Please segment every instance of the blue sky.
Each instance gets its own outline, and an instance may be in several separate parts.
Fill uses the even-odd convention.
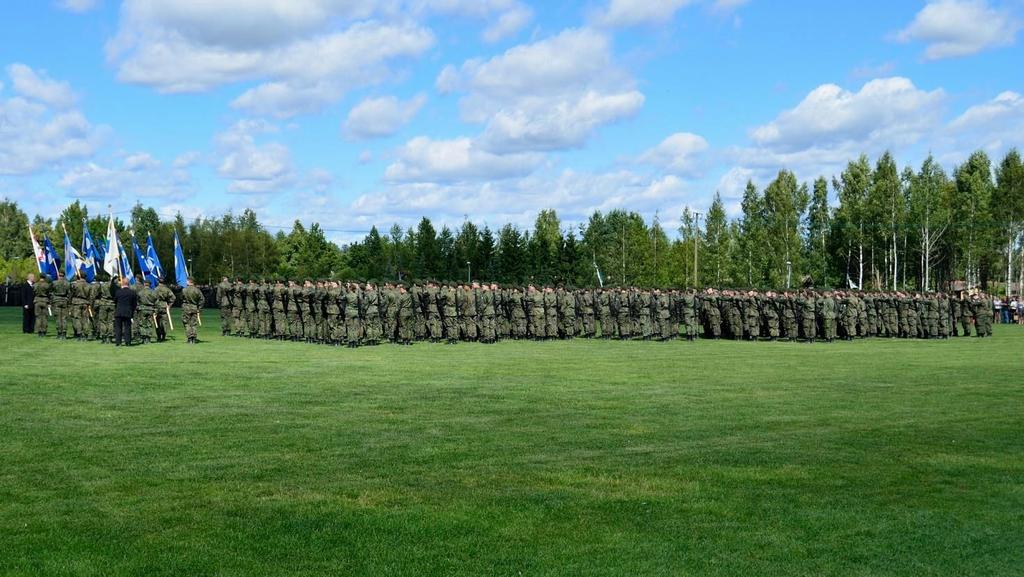
[[[594,211],[624,208],[659,217],[669,229],[686,206],[703,211],[718,190],[732,211],[748,178],[762,186],[784,167],[804,180],[837,174],[848,159],[892,149],[901,163],[917,165],[930,151],[949,168],[980,147],[997,156],[1024,142],[1024,55],[1018,43],[1024,21],[1023,0],[965,0],[832,2],[744,0],[604,0],[589,2],[506,0],[59,0],[9,3],[0,26],[0,194],[18,201],[28,213],[51,216],[77,198],[95,212],[124,212],[138,200],[168,217],[180,210],[187,218],[252,207],[271,227],[318,220],[338,241],[358,237],[371,226],[412,225],[423,215],[455,226],[466,217],[497,226],[509,221],[526,227],[543,208],[556,208],[567,227]]]

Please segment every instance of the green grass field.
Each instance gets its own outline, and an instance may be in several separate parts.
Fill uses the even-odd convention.
[[[4,361],[0,386],[0,575],[216,575],[246,577],[266,575],[595,575],[1020,576],[1024,566],[1024,328],[996,326],[996,338],[936,342],[876,340],[834,344],[589,342],[385,346],[355,350],[218,337],[216,311],[208,311],[200,345],[186,346],[180,324],[176,342],[127,349],[22,336],[16,309],[0,309],[0,340]]]

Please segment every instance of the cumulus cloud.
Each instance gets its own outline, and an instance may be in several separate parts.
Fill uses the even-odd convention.
[[[359,103],[349,112],[343,128],[345,134],[351,138],[360,139],[376,138],[390,136],[396,133],[415,116],[426,101],[426,97],[421,94],[407,101],[401,101],[393,96],[366,99]]]
[[[603,35],[588,29],[568,29],[555,36],[534,43],[516,46],[486,61],[469,60],[458,70],[447,66],[437,79],[437,86],[442,92],[463,91],[467,93],[460,102],[461,115],[466,122],[486,124],[480,144],[495,153],[569,149],[582,146],[598,127],[634,116],[643,105],[644,96],[633,87],[633,79],[613,63],[609,40]]]
[[[147,153],[134,153],[124,158],[120,166],[94,161],[74,166],[61,175],[57,183],[60,188],[65,189],[68,195],[87,200],[100,200],[122,204],[127,204],[140,198],[152,198],[164,202],[182,201],[194,195],[195,190],[190,174],[183,170],[165,170],[161,168],[161,163]]]
[[[117,66],[120,81],[150,86],[162,92],[198,92],[229,84],[254,81],[259,83],[235,99],[233,106],[253,113],[284,118],[317,111],[336,101],[352,89],[385,81],[394,76],[396,62],[419,56],[435,44],[432,32],[414,23],[367,20],[352,23],[348,19],[372,15],[379,8],[371,3],[306,0],[287,2],[264,0],[234,0],[214,3],[193,1],[129,0],[123,5],[119,33],[107,44],[108,59]]]
[[[904,42],[919,41],[926,43],[925,58],[933,60],[971,55],[990,48],[1014,44],[1016,33],[1021,29],[1021,22],[1007,10],[993,8],[984,0],[932,0],[918,13],[910,24],[896,35],[897,40]]]
[[[52,80],[44,72],[37,72],[22,64],[15,64],[6,68],[15,94],[8,96],[0,95],[0,174],[11,175],[31,174],[43,169],[59,167],[67,161],[91,156],[98,148],[109,129],[104,126],[93,126],[82,112],[74,108],[75,96],[67,84]]]
[[[811,146],[826,147],[849,142],[881,142],[887,144],[900,144],[914,141],[935,124],[940,115],[945,96],[941,89],[928,92],[917,88],[909,79],[899,77],[871,80],[855,93],[833,84],[822,85],[812,91],[794,108],[783,112],[774,120],[753,130],[750,135],[757,144],[783,151],[793,151]]]
[[[417,137],[407,142],[397,153],[397,159],[385,170],[385,178],[390,181],[421,182],[451,182],[473,180],[495,180],[528,174],[538,166],[543,158],[539,155],[528,153],[498,155],[481,148],[472,139],[465,137],[448,140],[436,140],[426,137]]]
[[[218,175],[231,181],[228,187],[228,192],[245,193],[267,193],[276,192],[291,184],[293,180],[293,167],[289,148],[277,142],[257,143],[257,135],[277,132],[276,126],[265,122],[253,120],[240,120],[216,137],[220,158],[217,170]]]
[[[18,93],[27,98],[57,109],[66,109],[74,106],[77,100],[77,96],[72,90],[69,84],[51,79],[45,71],[36,71],[24,64],[16,63],[7,67],[7,72],[12,84],[12,88]]]
[[[928,91],[917,88],[908,78],[894,77],[868,81],[857,93],[829,83],[814,89],[794,108],[783,111],[773,120],[750,131],[752,146],[732,148],[726,156],[739,168],[756,171],[759,180],[770,179],[781,166],[791,169],[800,177],[811,177],[821,174],[831,174],[861,153],[876,155],[888,149],[896,151],[912,146],[937,133],[942,127],[946,94],[940,89]]]
[[[967,150],[981,146],[993,152],[1000,152],[1012,146],[1024,146],[1024,96],[1014,91],[1005,91],[989,101],[970,107],[949,124],[949,130],[951,137],[961,143],[958,149]]]
[[[639,162],[659,167],[671,173],[687,175],[692,174],[697,170],[701,154],[709,148],[708,142],[701,136],[691,133],[679,132],[671,135],[655,146],[641,154],[638,158]]]
[[[534,15],[531,8],[519,0],[415,0],[412,5],[415,11],[431,12],[492,22],[482,32],[482,38],[487,42],[493,43],[509,38],[518,32],[532,20]]]
[[[691,3],[691,0],[611,0],[607,7],[599,15],[598,21],[604,25],[620,27],[664,23],[672,18],[677,10]],[[725,0],[726,3],[735,3],[735,0]]]

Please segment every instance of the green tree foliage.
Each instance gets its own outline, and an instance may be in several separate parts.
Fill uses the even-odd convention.
[[[295,222],[291,229],[269,233],[252,210],[186,222],[180,214],[165,220],[153,208],[135,204],[126,222],[114,221],[127,248],[133,228],[141,245],[150,232],[166,271],[173,270],[173,235],[179,232],[193,275],[202,283],[214,283],[222,276],[248,278],[266,277],[395,280],[465,280],[470,272],[474,280],[540,284],[655,286],[718,286],[774,288],[811,282],[817,286],[939,289],[956,280],[1000,290],[1024,281],[1024,162],[1017,150],[1010,150],[995,167],[985,152],[975,152],[948,177],[936,160],[928,157],[917,171],[907,166],[901,172],[893,155],[884,152],[873,165],[865,155],[850,162],[832,182],[821,176],[810,186],[785,169],[761,190],[749,181],[740,201],[740,215],[730,219],[723,199],[716,193],[706,215],[685,207],[670,235],[656,212],[649,217],[623,209],[592,213],[580,227],[566,230],[555,210],[541,210],[528,231],[507,223],[495,230],[466,218],[455,230],[443,225],[439,232],[427,216],[405,231],[395,223],[383,235],[375,225],[361,240],[340,247],[329,240],[319,224]],[[35,214],[31,223],[38,238],[48,235],[60,250],[64,226],[77,248],[85,224],[99,243],[106,234],[108,215],[91,215],[81,202],[73,202],[54,218]],[[19,279],[28,273],[22,263],[33,264],[25,225],[29,217],[12,200],[0,201],[0,260]]]
[[[4,198],[0,203],[0,259],[7,261],[19,259],[33,255],[28,230],[28,217],[18,206],[16,202]]]

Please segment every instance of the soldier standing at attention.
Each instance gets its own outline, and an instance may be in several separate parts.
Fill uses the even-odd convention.
[[[157,321],[156,326],[156,334],[158,343],[166,341],[166,330],[165,326],[167,322],[170,308],[174,305],[175,296],[172,290],[167,286],[165,281],[161,279],[159,284],[156,289],[156,294],[157,306],[156,317]]]
[[[822,337],[829,343],[833,342],[836,335],[836,302],[831,292],[826,292],[819,300],[818,306],[822,320],[822,324],[823,332]],[[851,340],[853,335],[847,331],[846,339]],[[851,305],[847,302],[847,309],[851,309]]]
[[[48,275],[42,274],[39,281],[33,287],[33,306],[35,315],[34,324],[34,332],[41,338],[45,338],[48,328],[48,322],[51,286],[48,280]]]
[[[405,285],[399,284],[395,295],[394,302],[396,317],[396,333],[395,342],[401,345],[411,345],[415,334],[415,319],[414,310],[417,305],[417,301],[409,291],[407,291]]]
[[[226,275],[217,286],[216,289],[217,300],[221,324],[222,336],[228,336],[231,331],[232,324],[231,295],[232,287]]]
[[[52,283],[51,298],[51,305],[56,326],[56,333],[59,340],[66,339],[67,326],[67,313],[68,301],[70,290],[70,285],[65,279],[62,271],[58,270],[57,279]]]
[[[87,338],[89,321],[88,315],[89,295],[90,290],[88,284],[84,278],[78,277],[71,284],[70,290],[71,302],[71,308],[70,310],[75,340],[83,341]]]
[[[797,298],[797,303],[800,308],[800,314],[803,336],[807,343],[812,343],[815,341],[816,331],[816,320],[815,316],[816,304],[816,298],[813,293],[807,292]]]
[[[98,301],[97,314],[99,329],[99,336],[102,343],[113,343],[114,339],[114,318],[115,308],[114,295],[118,287],[118,283],[116,277],[111,279],[109,285],[101,285],[101,288]]]
[[[205,300],[202,293],[194,285],[193,278],[188,278],[187,284],[182,293],[182,319],[186,330],[187,342],[194,345],[197,341],[197,330],[199,315]]]
[[[157,303],[156,294],[148,285],[140,282],[138,316],[135,320],[135,324],[139,326],[139,332],[142,344],[147,344],[151,342],[155,335],[154,323]]]

